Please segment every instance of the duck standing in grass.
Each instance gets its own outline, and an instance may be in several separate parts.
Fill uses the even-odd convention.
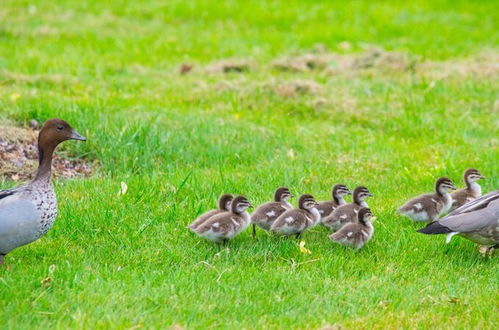
[[[452,198],[449,191],[456,189],[453,183],[450,179],[444,177],[438,179],[435,184],[435,193],[421,195],[410,200],[397,210],[402,215],[406,216],[415,221],[422,222],[432,222],[438,220],[441,214],[445,213],[451,208],[452,202]]]
[[[252,215],[253,231],[253,237],[257,236],[256,235],[256,225],[265,230],[269,230],[276,219],[287,210],[291,210],[293,207],[288,201],[288,199],[293,197],[289,189],[285,187],[279,187],[275,192],[274,197],[274,201],[272,202],[265,203],[259,206]]]
[[[375,219],[372,214],[370,208],[361,208],[358,213],[358,221],[353,223],[349,223],[343,226],[341,229],[329,236],[331,240],[339,244],[350,247],[355,249],[359,249],[362,247],[372,238],[374,231],[371,221]]]
[[[237,196],[232,200],[231,209],[232,210],[218,214],[211,217],[195,229],[193,231],[199,236],[219,244],[225,245],[226,243],[248,227],[251,221],[251,217],[247,211],[247,209],[252,207],[249,201],[243,196]]]
[[[233,199],[233,195],[229,194],[223,194],[219,199],[218,205],[218,209],[214,210],[211,210],[201,215],[191,224],[187,227],[193,231],[200,226],[200,225],[213,216],[230,210],[230,206]]]
[[[320,222],[320,214],[316,208],[318,204],[312,196],[308,194],[303,194],[299,200],[299,208],[290,210],[288,210],[279,216],[272,225],[270,230],[275,233],[286,236],[296,235],[298,239],[302,232],[315,226]]]
[[[478,170],[474,169],[467,169],[464,174],[463,179],[466,185],[466,189],[461,189],[456,191],[451,194],[453,201],[451,208],[451,211],[456,209],[463,205],[476,199],[480,197],[482,193],[481,188],[477,181],[485,178]]]
[[[328,228],[333,231],[337,231],[344,225],[347,223],[356,221],[357,219],[359,210],[364,207],[369,207],[365,200],[367,198],[372,196],[372,194],[365,186],[360,186],[356,187],[353,193],[353,201],[352,203],[339,206],[328,216],[322,219],[322,224]]]
[[[319,202],[317,208],[323,219],[328,216],[338,207],[346,204],[344,197],[353,193],[348,189],[346,185],[342,184],[335,184],[332,190],[332,199],[328,201]]]
[[[431,235],[438,234],[447,234],[446,242],[448,243],[455,234],[486,247],[485,253],[489,253],[492,249],[499,248],[499,191],[494,191],[483,196],[469,203],[468,203],[453,211],[443,218],[428,225],[424,228],[418,230],[418,232]]]
[[[39,166],[34,180],[27,185],[8,190],[0,190],[0,264],[2,264],[5,256],[14,249],[37,240],[48,232],[52,226],[57,215],[57,200],[51,180],[51,169],[53,154],[59,144],[67,140],[76,140],[85,141],[85,138],[72,129],[68,123],[60,119],[50,119],[43,126],[38,136]]]

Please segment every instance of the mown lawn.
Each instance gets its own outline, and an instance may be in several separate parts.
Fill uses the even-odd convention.
[[[496,1],[421,1],[404,2],[340,1],[167,1],[5,1],[0,5],[0,119],[26,124],[30,119],[64,118],[89,139],[87,143],[66,143],[63,148],[75,156],[101,162],[91,179],[56,181],[61,213],[48,236],[9,255],[0,271],[0,329],[131,328],[321,328],[329,325],[350,328],[495,328],[499,321],[499,257],[482,258],[475,245],[456,236],[447,246],[443,237],[426,237],[415,232],[419,226],[395,214],[396,208],[412,195],[432,190],[435,178],[446,174],[462,186],[461,173],[468,167],[477,167],[489,178],[483,182],[483,191],[499,189],[499,12]],[[310,255],[301,253],[296,241],[277,238],[260,231],[255,242],[247,230],[221,251],[184,229],[197,214],[213,207],[222,192],[246,194],[255,205],[270,199],[274,189],[284,184],[297,194],[310,193],[322,200],[328,198],[332,184],[367,185],[375,195],[369,203],[377,217],[375,238],[363,249],[356,252],[331,244],[323,227],[303,234]],[[284,71],[274,66],[277,60],[297,61],[306,54],[327,59],[324,66]],[[216,63],[243,64],[241,72],[219,72]],[[344,68],[331,53],[358,64]],[[182,63],[193,65],[193,70],[183,75],[178,72]],[[126,195],[118,196],[122,180],[130,187]],[[374,48],[380,49],[381,62],[372,58]],[[0,188],[11,187],[15,183],[0,179]]]

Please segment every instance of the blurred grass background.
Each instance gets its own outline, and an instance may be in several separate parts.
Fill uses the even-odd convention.
[[[42,121],[56,116],[66,119],[89,140],[86,144],[68,143],[61,147],[72,152],[73,156],[101,162],[94,177],[87,180],[56,181],[61,212],[52,231],[44,239],[10,254],[0,272],[0,327],[7,329],[30,328],[162,328],[171,326],[191,328],[321,328],[327,326],[351,328],[448,327],[494,328],[498,321],[498,258],[482,258],[473,244],[457,237],[447,246],[442,238],[415,234],[418,226],[396,215],[395,208],[412,195],[432,190],[436,177],[447,175],[460,184],[463,170],[475,166],[489,178],[482,183],[485,191],[499,188],[498,6],[496,1],[376,1],[142,1],[112,1],[3,1],[0,10],[0,119],[25,124],[32,118]],[[257,242],[247,232],[240,235],[222,253],[184,228],[199,213],[215,206],[216,198],[223,192],[244,193],[256,204],[269,200],[276,186],[288,185],[295,194],[311,193],[319,199],[328,199],[332,184],[367,185],[375,194],[370,204],[377,217],[375,238],[361,251],[355,252],[332,245],[322,227],[303,235],[312,255],[301,254],[295,241],[278,239],[260,231]],[[305,55],[326,62],[300,70],[281,70],[276,62],[299,63]],[[118,196],[121,180],[130,186],[126,196]],[[243,72],[224,72],[223,66],[241,67]],[[186,75],[179,72],[182,64],[193,67]],[[4,179],[2,189],[15,184]]]

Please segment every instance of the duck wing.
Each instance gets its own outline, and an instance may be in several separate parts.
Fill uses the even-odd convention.
[[[488,207],[492,203],[497,200],[499,200],[499,190],[496,190],[485,195],[475,200],[465,204],[451,212],[445,217],[443,219],[454,216],[458,215],[477,211]]]

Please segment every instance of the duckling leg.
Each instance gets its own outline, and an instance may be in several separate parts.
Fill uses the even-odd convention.
[[[1,266],[4,262],[4,259],[5,255],[1,254],[0,255],[0,264]]]
[[[252,237],[255,238],[256,238],[256,226],[253,222],[252,227]]]

